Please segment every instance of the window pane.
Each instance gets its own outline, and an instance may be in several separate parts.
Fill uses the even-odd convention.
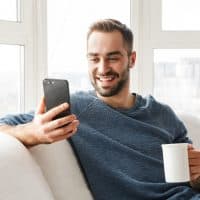
[[[1,101],[0,106],[0,116],[1,116],[7,113],[15,113],[20,111],[20,72],[23,65],[24,55],[23,50],[24,52],[24,47],[17,45],[8,45],[0,44],[0,56],[1,54],[0,61],[0,92],[0,97]]]
[[[65,78],[70,81],[70,89],[71,91],[88,89],[90,86],[87,75],[86,47],[86,35],[89,25],[94,21],[98,19],[107,18],[115,18],[122,21],[123,23],[130,24],[130,1],[102,0],[86,0],[82,1],[68,0],[61,0],[57,1],[51,0],[47,0],[48,6],[48,73],[50,77],[54,77]]]
[[[182,112],[186,112],[194,114],[200,116],[200,49],[155,49],[154,52],[154,94],[159,100],[168,104],[172,106],[176,110]]]
[[[0,0],[0,20],[17,21],[19,21],[19,11],[20,5],[19,7],[20,1],[21,0]]]
[[[200,6],[200,1],[198,0],[162,0],[162,26],[163,30],[187,30],[185,31],[194,30],[200,30],[200,14],[199,10]]]

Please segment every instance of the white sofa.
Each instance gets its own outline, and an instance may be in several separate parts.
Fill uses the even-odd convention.
[[[93,199],[78,165],[77,161],[68,142],[64,141],[59,142],[49,145],[39,145],[28,150],[18,141],[14,138],[4,133],[0,133],[0,200],[91,200]],[[180,114],[180,118],[184,121],[189,133],[189,135],[193,140],[195,146],[200,148],[200,119],[188,115]]]

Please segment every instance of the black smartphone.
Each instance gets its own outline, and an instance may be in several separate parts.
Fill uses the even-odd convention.
[[[43,87],[45,99],[46,107],[46,111],[50,110],[50,109],[59,105],[66,102],[70,105],[70,97],[69,84],[67,80],[59,79],[50,79],[48,78],[43,80]],[[57,115],[54,119],[57,119],[68,115],[71,114],[70,110],[70,106],[69,109],[66,110]]]

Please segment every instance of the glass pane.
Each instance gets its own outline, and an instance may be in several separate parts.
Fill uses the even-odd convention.
[[[23,66],[24,54],[24,48],[23,46],[15,45],[8,45],[0,44],[0,56],[1,54],[0,61],[0,97],[1,101],[0,106],[0,116],[2,116],[7,113],[15,113],[20,111],[20,81],[20,75],[21,67]]]
[[[161,101],[166,103],[171,106],[176,110],[182,112],[186,112],[194,114],[200,116],[200,49],[155,49],[154,52],[154,95]]]
[[[183,30],[187,31],[196,30],[200,30],[200,14],[199,10],[200,6],[200,1],[198,0],[162,0],[162,26],[163,30],[178,30],[176,31]]]
[[[48,71],[49,77],[65,78],[70,81],[70,91],[81,90],[86,90],[90,88],[90,84],[88,80],[87,73],[86,46],[86,35],[89,25],[94,21],[98,19],[107,18],[115,18],[120,20],[124,23],[129,24],[130,22],[130,1],[102,0],[86,0],[82,1],[68,0],[61,0],[57,1],[53,0],[47,0],[48,8]]]
[[[0,0],[0,20],[14,21],[18,21],[20,20],[19,17],[19,12],[20,8],[19,3],[20,5],[20,0]]]

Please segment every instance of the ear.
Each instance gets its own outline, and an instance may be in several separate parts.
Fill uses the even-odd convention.
[[[133,68],[135,64],[136,60],[136,53],[134,50],[129,57],[129,68]]]

